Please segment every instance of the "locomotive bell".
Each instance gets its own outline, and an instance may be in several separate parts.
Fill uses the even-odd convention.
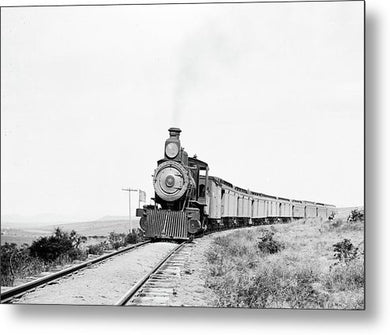
[[[165,145],[165,152],[164,154],[166,159],[176,159],[181,157],[178,157],[181,149],[180,140],[180,136],[181,130],[178,128],[172,127],[168,129],[170,137],[166,140]]]

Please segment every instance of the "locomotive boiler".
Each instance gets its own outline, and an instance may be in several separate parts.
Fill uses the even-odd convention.
[[[179,240],[190,239],[202,232],[253,225],[281,222],[288,222],[294,219],[318,217],[322,219],[328,218],[334,210],[335,206],[323,203],[291,199],[269,195],[253,191],[236,186],[221,178],[208,175],[209,168],[208,164],[194,157],[190,157],[181,145],[179,128],[169,128],[169,138],[165,141],[164,152],[164,157],[158,161],[153,177],[153,184],[155,192],[154,205],[146,205],[141,209],[137,209],[137,216],[140,216],[140,226],[148,239],[168,239]]]

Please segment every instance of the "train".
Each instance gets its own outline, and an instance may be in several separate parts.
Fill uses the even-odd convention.
[[[196,155],[190,158],[181,144],[180,137],[181,129],[173,127],[168,129],[169,137],[165,142],[163,158],[157,161],[157,166],[153,175],[153,185],[155,193],[153,200],[154,204],[144,206],[136,209],[136,214],[140,219],[140,228],[144,231],[145,237],[154,240],[162,239],[177,240],[189,240],[205,232],[249,226],[269,224],[279,222],[284,223],[303,218],[318,218],[326,219],[334,212],[335,206],[328,204],[310,201],[291,199],[269,195],[239,187],[221,178],[209,175],[209,167],[207,163],[198,159]]]

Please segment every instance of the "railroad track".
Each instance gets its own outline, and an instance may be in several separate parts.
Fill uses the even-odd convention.
[[[161,261],[146,275],[135,284],[121,299],[117,301],[116,306],[135,305],[166,305],[170,297],[175,294],[175,282],[180,279],[180,272],[189,255],[181,249],[188,243],[186,242],[182,242],[175,248]]]
[[[149,241],[145,241],[122,249],[99,257],[79,264],[74,266],[52,274],[43,277],[10,289],[5,291],[6,292],[1,292],[1,303],[12,303],[12,299],[18,298],[30,291],[46,284],[55,280],[66,276],[74,273],[80,270],[101,262],[107,259],[136,249],[146,244],[152,243]]]

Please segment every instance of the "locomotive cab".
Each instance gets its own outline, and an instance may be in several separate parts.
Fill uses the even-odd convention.
[[[189,165],[193,173],[194,178],[197,186],[196,191],[194,198],[191,202],[199,205],[200,206],[206,206],[206,187],[208,179],[208,165],[204,162],[199,160],[195,157],[189,159]]]

